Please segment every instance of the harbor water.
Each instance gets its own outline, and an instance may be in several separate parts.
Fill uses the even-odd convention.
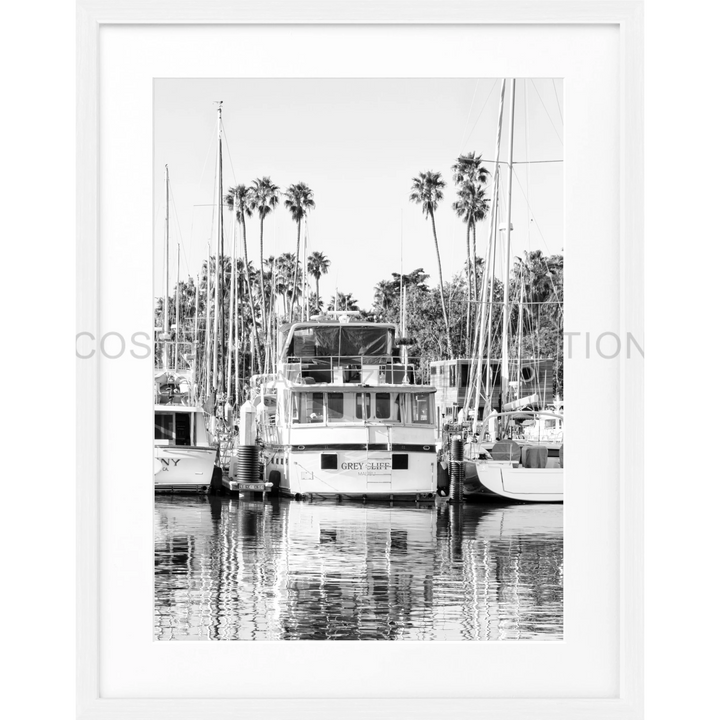
[[[272,498],[265,501],[211,496],[157,496],[155,500],[155,639],[160,640],[561,640],[563,636],[563,506],[559,504],[498,505],[394,502],[306,501]]]

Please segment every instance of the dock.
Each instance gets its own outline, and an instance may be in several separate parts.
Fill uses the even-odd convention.
[[[224,489],[231,494],[235,494],[245,492],[256,492],[261,493],[264,495],[272,489],[272,483],[259,481],[257,482],[243,482],[235,480],[224,474],[222,478],[222,484]]]

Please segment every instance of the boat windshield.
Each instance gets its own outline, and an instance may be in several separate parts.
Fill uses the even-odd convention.
[[[384,357],[392,354],[393,336],[393,331],[389,328],[346,325],[348,326],[329,326],[301,327],[294,331],[288,354],[292,357],[302,358],[309,357]]]

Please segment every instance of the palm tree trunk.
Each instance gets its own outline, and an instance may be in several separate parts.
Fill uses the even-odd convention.
[[[301,219],[298,219],[298,225],[297,242],[295,264],[292,293],[292,298],[290,306],[290,321],[292,321],[292,315],[295,306],[297,283],[298,279],[299,259],[301,235]]]
[[[452,340],[451,339],[449,322],[447,313],[444,293],[444,289],[441,260],[435,225],[434,213],[430,210],[430,215],[434,240],[436,249],[440,284],[440,296],[443,315],[446,331],[449,357],[452,358],[453,356]]]
[[[468,221],[467,228],[467,234],[466,238],[467,250],[467,302],[466,325],[466,356],[470,356],[471,351],[470,344],[471,315],[472,299],[472,291],[471,293],[472,280],[474,273],[474,268],[472,265],[472,261],[470,247],[470,224]]]
[[[263,270],[265,266],[264,256],[265,250],[265,218],[261,216],[260,221],[260,295],[262,298],[262,304],[263,332],[267,336],[269,333],[267,315],[265,293],[265,274]]]
[[[260,245],[259,249],[260,259],[260,263],[259,267],[260,271],[260,283],[261,305],[263,336],[267,336],[268,329],[267,326],[264,284],[263,263],[263,242],[264,222],[264,218],[261,214],[260,221]]]
[[[317,275],[315,279],[316,279],[316,300],[317,312],[320,313],[320,308],[319,287],[319,275]]]
[[[472,224],[472,234],[473,238],[472,243],[472,258],[473,266],[474,288],[474,298],[477,302],[478,296],[478,289],[477,266],[476,243],[476,226],[474,221]]]
[[[255,372],[253,367],[260,368],[259,358],[254,357],[259,356],[260,346],[258,341],[257,326],[254,315],[254,302],[252,288],[249,274],[246,229],[244,213],[241,220],[243,233],[244,259],[244,264],[245,274],[248,291],[248,298],[252,328],[255,344],[253,356],[251,359],[251,373]]]

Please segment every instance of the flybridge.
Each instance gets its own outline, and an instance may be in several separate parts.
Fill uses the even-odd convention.
[[[399,353],[394,347],[396,328],[393,324],[359,323],[346,323],[335,321],[324,322],[320,320],[313,322],[304,322],[282,327],[280,331],[281,363],[294,358],[298,359],[323,357],[376,358],[376,362],[381,362],[383,358],[388,360]]]
[[[401,349],[395,346],[397,327],[389,323],[352,322],[342,319],[321,318],[317,320],[294,323],[280,328],[280,358],[278,366],[279,373],[292,383],[309,384],[359,384],[368,385],[401,384],[415,384],[415,367],[400,360]]]

